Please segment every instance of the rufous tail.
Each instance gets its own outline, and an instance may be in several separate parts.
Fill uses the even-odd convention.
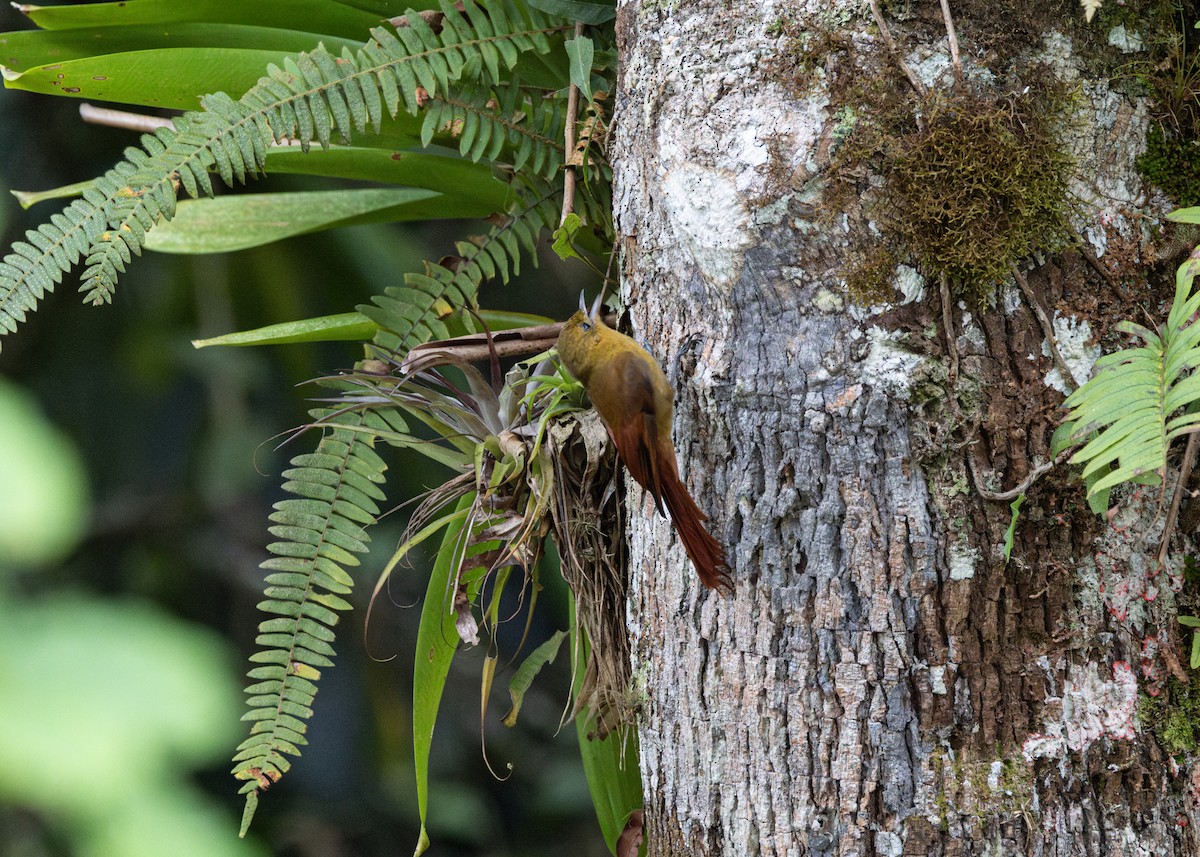
[[[694,501],[678,474],[672,449],[668,467],[661,458],[658,476],[663,501],[688,555],[704,586],[732,595],[734,587],[723,547],[708,531],[703,524],[708,519]]]

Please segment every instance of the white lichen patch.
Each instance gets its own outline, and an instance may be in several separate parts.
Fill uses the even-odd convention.
[[[662,185],[665,205],[671,227],[679,243],[695,262],[703,276],[712,283],[725,286],[733,283],[740,272],[743,252],[753,243],[749,215],[732,174],[691,164],[684,164],[669,171]]]
[[[968,353],[984,353],[986,344],[984,334],[982,329],[976,322],[972,314],[966,308],[966,304],[960,301],[959,307],[962,314],[962,328],[958,338],[960,349]]]
[[[1112,28],[1107,35],[1108,44],[1117,48],[1124,53],[1133,53],[1144,49],[1144,41],[1141,35],[1135,31],[1127,30],[1123,23]]]
[[[969,545],[957,542],[950,545],[948,552],[948,563],[950,579],[954,581],[966,580],[974,577],[976,567],[980,559],[980,554],[979,550]]]
[[[1058,702],[1059,719],[1044,722],[1045,732],[1031,735],[1024,744],[1023,751],[1026,760],[1031,762],[1038,758],[1063,758],[1067,752],[1082,752],[1099,739],[1134,740],[1136,736],[1137,679],[1131,666],[1122,660],[1113,664],[1113,677],[1111,681],[1101,679],[1097,663],[1089,663],[1082,668],[1071,668],[1061,698],[1049,698],[1047,702]]]
[[[1081,77],[1081,60],[1073,50],[1071,39],[1061,33],[1051,32],[1044,36],[1035,59],[1049,68],[1057,79],[1068,85],[1077,85],[1082,108],[1075,111],[1069,131],[1064,138],[1076,163],[1067,196],[1076,201],[1070,223],[1092,247],[1097,256],[1103,256],[1112,235],[1139,242],[1147,239],[1150,220],[1132,214],[1146,205],[1145,184],[1136,167],[1136,159],[1142,152],[1150,119],[1148,98],[1132,98],[1127,94],[1114,92],[1108,80]]]
[[[837,313],[843,310],[845,302],[842,296],[826,288],[820,288],[813,299],[813,306],[822,312],[829,313]]]
[[[654,163],[662,166],[653,178],[628,174],[618,188],[641,186],[660,196],[669,233],[652,240],[673,243],[710,284],[728,286],[740,277],[745,250],[761,239],[762,228],[788,223],[790,207],[806,180],[819,170],[815,155],[830,119],[828,94],[822,81],[814,78],[804,98],[773,80],[752,88],[735,85],[762,63],[765,49],[761,37],[705,44],[700,55],[695,52],[701,21],[683,7],[662,29],[658,51],[664,61],[652,72],[659,85],[650,92],[640,85],[646,70],[627,70],[626,84],[630,92],[642,92],[644,97],[629,113],[656,126]],[[618,194],[613,208],[619,223],[630,200]],[[670,121],[657,121],[657,114],[671,117]]]
[[[936,45],[920,47],[908,55],[906,61],[917,77],[928,88],[936,88],[951,76],[953,67],[948,40],[943,40]],[[986,86],[994,82],[995,76],[991,69],[972,63],[969,56],[963,54],[961,58],[963,75],[966,79]]]
[[[903,263],[897,265],[892,282],[893,287],[903,296],[902,305],[919,301],[924,299],[926,280],[915,268]]]
[[[882,857],[901,857],[904,853],[904,848],[903,841],[899,835],[890,831],[878,831],[875,835],[875,851]]]
[[[1080,386],[1089,379],[1092,369],[1102,353],[1100,346],[1092,342],[1093,336],[1089,323],[1074,316],[1062,317],[1056,311],[1053,326],[1057,348],[1072,376],[1072,382],[1069,386],[1064,380],[1058,366],[1053,367],[1047,374],[1044,380],[1046,385],[1067,395],[1074,388]],[[1050,356],[1049,343],[1043,342],[1042,347],[1043,356]]]
[[[1071,37],[1056,31],[1050,31],[1044,34],[1040,51],[1035,54],[1034,60],[1051,68],[1058,79],[1069,83],[1077,80],[1080,74],[1073,48]]]
[[[738,190],[743,193],[753,188],[757,183],[757,174],[772,160],[767,138],[762,135],[762,129],[749,125],[731,136],[731,144],[734,150],[729,153],[740,167],[735,180]]]
[[[932,693],[936,695],[945,695],[949,692],[946,682],[946,669],[945,665],[937,665],[929,667],[930,688]]]
[[[997,792],[1001,790],[1003,767],[1003,762],[999,760],[993,760],[990,765],[987,780],[990,791]]]
[[[1022,305],[1022,296],[1019,290],[1013,282],[1009,281],[1003,284],[999,290],[999,303],[1005,316],[1011,316]]]
[[[922,357],[904,349],[899,343],[900,333],[885,330],[873,325],[865,334],[869,343],[869,350],[861,365],[860,376],[865,384],[879,388],[902,399],[908,398],[914,372],[923,361]]]

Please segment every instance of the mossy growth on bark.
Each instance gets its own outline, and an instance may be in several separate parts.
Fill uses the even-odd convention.
[[[1189,671],[1190,682],[1185,684],[1170,676],[1165,682],[1159,696],[1151,696],[1145,693],[1139,695],[1138,719],[1142,726],[1155,732],[1167,752],[1194,754],[1200,747],[1200,673]]]
[[[1181,206],[1192,206],[1200,203],[1200,141],[1185,138],[1177,131],[1168,131],[1162,125],[1154,124],[1147,131],[1147,151],[1136,160],[1137,167],[1147,181],[1158,187]]]
[[[853,254],[845,272],[845,280],[847,293],[856,304],[863,306],[886,303],[895,300],[896,292],[892,282],[895,275],[898,260],[892,251],[884,246],[877,246],[860,253]]]
[[[1147,34],[1146,59],[1133,65],[1131,76],[1142,83],[1149,92],[1153,119],[1147,131],[1146,152],[1137,159],[1137,167],[1147,181],[1159,188],[1181,206],[1191,206],[1200,203],[1200,32],[1193,26],[1194,12],[1183,8],[1177,0],[1161,1],[1138,11],[1137,29]]]
[[[932,279],[946,275],[958,294],[977,300],[985,298],[996,284],[1009,276],[1011,266],[1036,251],[1056,251],[1068,237],[1067,221],[1070,205],[1067,185],[1075,163],[1063,140],[1070,121],[1072,93],[1056,86],[997,94],[965,84],[952,90],[932,90],[916,108],[923,122],[904,133],[881,133],[877,140],[884,185],[879,202],[880,221]]]
[[[1181,206],[1200,205],[1200,30],[1195,26],[1199,11],[1192,0],[1131,0],[1119,3],[1104,3],[1095,20],[1098,32],[1109,33],[1107,64],[1102,66],[1116,90],[1148,98],[1151,119],[1146,134],[1146,150],[1135,162],[1143,178]],[[1113,45],[1125,51],[1112,57]],[[1106,56],[1102,47],[1096,56]]]

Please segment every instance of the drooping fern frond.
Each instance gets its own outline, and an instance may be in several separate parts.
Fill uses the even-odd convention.
[[[511,153],[511,168],[517,172],[527,169],[549,181],[555,177],[563,162],[562,144],[564,120],[563,103],[558,100],[527,100],[526,91],[519,80],[513,80],[503,87],[492,90],[476,87],[459,89],[452,94],[431,97],[425,107],[425,117],[421,130],[421,143],[426,146],[437,136],[449,135],[458,139],[460,154],[477,161],[482,158],[494,161],[506,150]]]
[[[377,519],[386,465],[371,447],[369,435],[355,430],[364,423],[361,413],[316,411],[312,414],[325,431],[315,453],[295,456],[283,489],[296,496],[276,503],[270,532],[281,540],[268,547],[273,555],[260,566],[268,571],[266,597],[258,608],[272,616],[259,624],[258,651],[250,660],[261,665],[248,672],[254,682],[246,690],[250,709],[242,719],[252,723],[251,734],[237,749],[233,774],[246,782],[240,791],[247,796],[243,834],[253,815],[258,795],[290,769],[288,757],[300,755],[322,669],[333,665],[333,627],[338,621],[337,612],[351,607],[342,597],[352,592],[353,580],[345,569],[359,564],[354,554],[366,552],[369,539],[364,529]]]
[[[1166,324],[1155,331],[1129,321],[1118,322],[1115,329],[1139,337],[1145,344],[1103,356],[1097,363],[1094,377],[1069,396],[1064,404],[1071,409],[1067,423],[1056,433],[1053,454],[1073,444],[1086,442],[1071,458],[1072,463],[1082,464],[1090,498],[1124,482],[1141,479],[1157,481],[1157,473],[1165,466],[1171,441],[1200,427],[1200,375],[1191,370],[1200,365],[1200,324],[1193,318],[1200,308],[1200,293],[1192,294],[1193,281],[1200,272],[1200,247],[1177,271],[1175,296]]]
[[[531,7],[508,0],[489,3],[486,10],[468,0],[459,8],[444,0],[435,24],[413,11],[398,29],[374,28],[364,47],[335,56],[321,47],[285,60],[282,68],[271,65],[267,75],[237,101],[220,92],[201,99],[204,110],[176,118],[173,128],[162,128],[141,138],[142,150],[127,149],[125,162],[111,169],[94,187],[16,245],[0,266],[0,332],[10,332],[83,257],[87,262],[82,289],[93,304],[110,301],[119,274],[144,245],[146,232],[173,215],[180,187],[192,197],[212,194],[211,170],[230,186],[262,173],[268,146],[286,139],[298,141],[305,150],[314,142],[328,148],[335,130],[345,141],[371,127],[378,132],[385,114],[394,117],[403,109],[414,116],[431,97],[448,95],[460,81],[481,80],[498,87],[524,51],[549,52],[551,35],[565,30]],[[467,153],[476,158],[513,144],[515,157],[553,163],[527,135],[482,134],[479,113],[471,111],[473,131]],[[549,113],[530,101],[528,111],[541,122]],[[504,104],[509,120],[518,112],[515,102]]]
[[[457,309],[475,305],[479,285],[485,280],[499,277],[506,284],[512,275],[519,274],[522,249],[536,262],[536,243],[543,230],[554,228],[558,212],[554,201],[562,194],[558,188],[530,177],[531,198],[524,207],[505,216],[484,236],[472,241],[461,241],[456,244],[457,256],[426,264],[424,273],[406,273],[404,285],[389,288],[358,309],[380,327],[374,342],[388,351],[403,353],[419,342],[446,338],[449,334],[443,320]]]

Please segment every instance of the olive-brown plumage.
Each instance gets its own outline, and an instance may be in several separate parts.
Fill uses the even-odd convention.
[[[679,477],[676,455],[671,439],[674,394],[660,366],[649,353],[629,337],[605,326],[595,306],[590,314],[582,308],[564,324],[558,342],[558,352],[564,364],[585,387],[616,446],[618,455],[636,481],[651,493],[661,514],[665,507],[704,586],[732,593],[733,585],[723,548],[703,525],[706,518]]]

